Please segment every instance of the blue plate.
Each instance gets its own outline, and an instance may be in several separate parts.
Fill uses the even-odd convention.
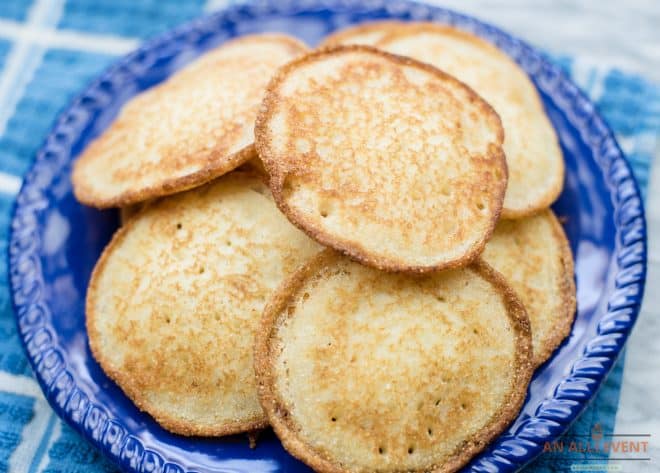
[[[281,2],[273,0],[246,6],[236,6],[182,26],[144,45],[105,72],[63,112],[39,153],[17,199],[10,246],[11,285],[18,326],[35,373],[48,400],[59,415],[125,470],[151,472],[292,472],[309,470],[288,454],[270,431],[264,434],[255,450],[250,450],[244,437],[208,439],[179,437],[163,430],[146,414],[139,412],[119,388],[105,376],[89,352],[84,322],[84,301],[87,284],[94,264],[117,226],[116,211],[101,212],[79,205],[73,198],[70,177],[72,159],[112,121],[122,103],[137,93],[157,83],[206,50],[236,35],[263,31],[285,31],[315,45],[328,32],[352,23],[387,18],[427,20],[454,25],[490,40],[513,57],[531,76],[542,96],[547,111],[559,135],[566,160],[565,190],[553,208],[565,219],[565,226],[576,260],[578,315],[570,336],[550,360],[535,375],[524,407],[511,427],[466,468],[471,471],[514,471],[541,453],[543,443],[562,434],[590,400],[615,361],[635,321],[641,302],[646,270],[646,230],[640,194],[629,167],[606,124],[590,102],[564,74],[530,46],[493,27],[450,11],[402,1],[321,1]]]

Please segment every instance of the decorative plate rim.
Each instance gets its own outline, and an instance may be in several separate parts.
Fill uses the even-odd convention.
[[[382,0],[302,0],[281,2],[263,1],[252,4],[235,4],[213,14],[193,20],[142,44],[139,48],[113,64],[87,87],[58,118],[37,154],[34,164],[26,175],[14,206],[9,249],[9,272],[13,306],[19,332],[40,387],[56,413],[121,467],[135,471],[186,472],[186,467],[165,458],[165,454],[154,450],[126,432],[120,419],[111,417],[103,405],[93,404],[75,382],[49,320],[50,311],[44,299],[44,280],[39,258],[41,246],[38,213],[47,206],[46,193],[53,179],[70,160],[69,147],[89,122],[91,112],[102,107],[113,93],[148,69],[155,55],[174,55],[192,44],[197,44],[204,34],[219,31],[215,27],[226,22],[237,24],[244,19],[253,19],[266,13],[288,15],[303,11],[365,11],[381,9],[391,16],[450,24],[478,35],[492,42],[509,54],[534,78],[537,86],[562,106],[568,120],[590,147],[601,170],[612,200],[616,230],[614,254],[616,270],[606,312],[598,323],[597,333],[557,387],[551,398],[541,403],[534,415],[522,422],[514,436],[501,436],[468,466],[474,471],[514,471],[535,458],[543,450],[543,443],[561,435],[584,409],[615,362],[636,320],[642,300],[646,275],[646,225],[641,194],[631,170],[611,131],[590,101],[564,73],[528,44],[495,27],[451,10],[403,0],[392,1]],[[543,429],[545,436],[538,435],[539,427]]]

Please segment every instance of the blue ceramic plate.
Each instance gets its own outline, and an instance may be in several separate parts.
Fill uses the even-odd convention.
[[[472,471],[514,471],[540,453],[544,442],[562,434],[590,400],[615,361],[635,321],[641,301],[645,276],[646,254],[646,231],[640,194],[629,167],[611,133],[590,102],[564,74],[528,45],[493,27],[449,11],[401,1],[324,1],[280,2],[272,0],[249,6],[237,6],[188,24],[150,42],[109,69],[73,102],[57,121],[26,178],[17,201],[10,245],[11,284],[18,325],[34,371],[46,396],[58,414],[125,470],[151,472],[289,472],[308,471],[306,467],[286,453],[271,431],[263,435],[256,450],[250,450],[244,437],[208,439],[179,437],[163,430],[147,415],[140,412],[104,374],[89,352],[84,322],[84,301],[87,284],[94,264],[118,224],[116,211],[101,212],[79,205],[73,197],[69,175],[73,158],[110,123],[121,105],[133,95],[157,83],[206,50],[236,35],[263,31],[284,31],[314,44],[331,31],[351,23],[387,18],[426,20],[451,24],[481,36],[508,52],[529,74],[540,91],[547,111],[559,135],[566,160],[566,186],[554,209],[566,222],[566,229],[576,260],[578,314],[571,335],[550,360],[536,373],[523,409],[510,428],[466,468]]]

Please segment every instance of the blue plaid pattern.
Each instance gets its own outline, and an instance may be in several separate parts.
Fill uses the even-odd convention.
[[[5,268],[10,214],[20,178],[26,171],[56,115],[82,87],[116,58],[125,39],[142,39],[152,36],[203,13],[204,1],[148,0],[140,2],[132,0],[3,0],[0,5],[0,80],[8,80],[10,94],[0,95],[0,264]],[[4,269],[0,274],[0,471],[55,472],[107,472],[116,471],[97,450],[82,439],[51,412],[37,388],[17,335],[9,297],[7,273]],[[590,68],[572,57],[556,59],[592,98],[613,128],[630,160],[644,192],[647,186],[650,165],[660,130],[660,87],[636,76],[612,69]],[[607,433],[612,431],[618,402],[623,364],[620,359],[595,400],[572,428],[568,435],[587,434],[597,420]],[[34,28],[49,27],[76,33],[78,40],[68,42],[65,49],[45,49],[41,45],[3,34],[3,23],[21,27],[28,21]],[[565,471],[578,457],[568,460],[545,455],[529,467],[529,471]],[[101,52],[91,52],[85,41],[98,38],[114,41],[121,46],[104,49],[104,43],[95,48]],[[2,120],[2,112],[9,115]]]
[[[3,4],[1,14],[2,18],[4,18],[16,21],[23,21],[26,19],[28,10],[30,6],[30,2],[10,1]]]
[[[62,430],[61,434],[55,441],[49,449],[47,453],[48,457],[48,463],[42,473],[59,473],[63,472],[72,473],[81,473],[96,472],[111,473],[118,470],[113,465],[109,463],[95,447],[81,439],[72,429],[67,428]]]
[[[50,50],[43,57],[42,62],[7,124],[5,133],[0,139],[0,160],[2,164],[0,169],[4,172],[19,176],[26,172],[36,152],[41,145],[41,141],[48,131],[57,113],[65,107],[73,95],[77,92],[112,61],[114,57],[88,53],[63,50]]]
[[[8,462],[11,454],[17,447],[21,440],[22,432],[25,426],[32,418],[32,408],[35,401],[32,397],[0,392],[0,425],[2,425],[0,432],[0,472],[8,471]]]
[[[60,27],[68,29],[97,33],[140,38],[148,38],[158,33],[171,28],[202,13],[204,1],[200,0],[191,0],[184,2],[153,0],[147,0],[139,2],[132,0],[102,0],[93,2],[86,0],[68,0],[66,4]]]

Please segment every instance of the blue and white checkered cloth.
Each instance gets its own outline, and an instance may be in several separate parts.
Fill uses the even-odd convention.
[[[207,2],[196,0],[181,2],[172,0],[0,0],[0,265],[5,268],[11,209],[23,175],[29,167],[39,146],[57,114],[82,87],[118,56],[136,47],[140,41],[203,13]],[[0,271],[0,472],[85,472],[116,471],[99,452],[56,417],[44,399],[34,379],[17,334],[8,291],[7,270]],[[660,132],[660,88],[640,77],[604,67],[592,68],[573,58],[560,58],[559,62],[594,101],[614,130],[644,191],[647,185],[650,164]],[[605,432],[612,432],[618,402],[623,364],[620,360],[595,400],[572,428],[571,434],[588,434],[593,424],[599,422]],[[529,467],[530,471],[566,471],[575,459],[557,458],[546,455]]]

